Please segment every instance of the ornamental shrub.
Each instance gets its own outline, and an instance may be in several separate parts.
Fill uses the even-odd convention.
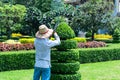
[[[108,39],[112,39],[112,36],[108,34],[95,34],[94,37],[96,39],[101,39],[99,38],[105,39],[103,38]]]
[[[65,60],[70,60],[68,61],[72,60],[77,61],[79,60],[79,56],[78,52],[79,54],[78,50],[74,49],[66,51],[64,51],[60,52],[62,51],[54,50],[52,50],[52,57],[51,55],[52,60],[62,63],[60,62],[68,62]]]
[[[66,23],[65,22],[61,22],[58,27],[56,31],[62,40],[70,39],[75,37],[75,34],[71,27]]]
[[[22,43],[34,43],[34,38],[28,38],[30,39],[22,38],[18,40]]]
[[[51,80],[81,80],[81,74],[77,73],[75,74],[52,74],[51,76]]]
[[[75,40],[61,40],[61,44],[58,46],[56,46],[57,49],[61,51],[64,51],[69,49],[73,49],[77,48],[77,41]]]
[[[63,74],[67,74],[65,73],[70,74],[74,73],[72,74],[74,74],[79,70],[80,64],[78,61],[77,62],[73,62],[65,63],[52,63],[53,68],[52,66],[51,70],[52,68],[52,73]]]
[[[115,29],[113,36],[113,42],[120,42],[120,30],[119,29]]]
[[[0,55],[0,72],[3,71],[14,70],[25,69],[29,69],[33,68],[34,64],[34,60],[35,52],[33,51],[27,51],[23,50],[25,51],[15,51],[1,52]]]
[[[71,39],[72,40],[76,40],[78,42],[86,42],[86,38],[79,37],[76,37]]]
[[[62,40],[61,39],[61,44],[58,46],[55,47],[57,48],[59,52],[58,52],[57,56],[52,57],[55,59],[53,64],[52,65],[52,75],[51,80],[80,80],[81,78],[80,74],[77,73],[77,72],[79,69],[80,63],[76,61],[78,60],[75,58],[78,58],[79,53],[71,50],[74,49],[75,49],[77,44],[77,41],[76,40],[72,40],[70,39],[75,37],[75,33],[74,32],[68,24],[64,22],[61,22],[58,27],[56,31],[57,31],[58,34]],[[56,55],[55,53],[54,55]]]

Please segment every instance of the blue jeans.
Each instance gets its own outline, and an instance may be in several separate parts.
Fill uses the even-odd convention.
[[[34,71],[33,80],[39,80],[41,76],[41,80],[50,80],[51,73],[51,69],[49,68],[44,68],[34,67]]]

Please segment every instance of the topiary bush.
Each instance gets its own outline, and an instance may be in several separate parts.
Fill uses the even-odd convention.
[[[52,73],[59,74],[67,74],[65,73],[69,74],[73,74],[77,73],[78,69],[79,71],[80,63],[78,61],[77,62],[73,62],[65,63],[52,63],[53,68],[52,66],[51,70],[52,68]]]
[[[61,39],[61,43],[60,45],[56,47],[58,51],[58,53],[54,54],[58,56],[55,56],[51,57],[55,59],[54,60],[52,66],[52,75],[51,80],[80,80],[81,78],[81,77],[77,72],[79,69],[80,63],[78,62],[77,61],[79,53],[79,52],[72,51],[72,49],[75,49],[77,45],[77,41],[76,40],[72,40],[70,39],[75,37],[75,33],[74,32],[67,23],[63,22],[61,22],[58,27],[56,31],[57,31],[58,34],[62,40]]]
[[[116,42],[120,42],[120,30],[119,29],[115,29],[113,36],[113,42],[118,43]]]
[[[52,50],[52,57],[51,55],[52,60],[60,62],[60,63],[63,62],[64,62],[65,64],[66,60],[71,60],[78,61],[79,59],[79,53],[78,55],[79,51],[75,49],[71,49],[73,50],[63,51],[61,52],[56,50]]]
[[[52,80],[81,80],[80,77],[81,79],[81,74],[77,73],[75,74],[64,74],[66,75],[60,74],[52,74],[51,79]]]
[[[69,25],[65,22],[61,22],[58,27],[56,31],[62,40],[70,39],[75,37],[75,33],[74,32]]]
[[[63,50],[61,51],[65,50],[78,48],[77,47],[77,41],[73,40],[61,40],[61,45],[55,47],[60,51]]]

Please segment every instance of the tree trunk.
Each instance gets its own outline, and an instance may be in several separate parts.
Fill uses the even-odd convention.
[[[95,31],[93,29],[92,31],[92,42],[94,39],[94,35]]]
[[[11,37],[11,32],[12,34],[10,27],[7,27],[6,31],[7,35],[7,39],[10,39]]]

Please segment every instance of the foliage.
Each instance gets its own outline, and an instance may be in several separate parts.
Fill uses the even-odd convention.
[[[40,24],[41,23],[39,23],[42,17],[42,13],[38,8],[34,7],[29,7],[28,9],[27,7],[27,12],[24,19],[25,25],[25,27],[23,28],[21,33],[23,34],[32,35],[33,36],[38,29],[38,28]]]
[[[78,48],[94,48],[101,47],[105,47],[106,45],[106,43],[105,42],[101,42],[100,40],[100,42],[94,41],[90,42],[82,43],[78,43]]]
[[[35,7],[36,7],[44,13],[45,12],[50,11],[51,7],[51,1],[53,0],[35,0]]]
[[[74,30],[76,34],[80,31],[79,30],[85,31],[89,31],[92,32],[92,40],[94,40],[94,33],[96,33],[98,29],[102,29],[104,28],[106,24],[104,21],[104,24],[102,20],[106,18],[107,17],[103,15],[108,14],[105,12],[110,12],[107,10],[108,6],[109,3],[105,1],[100,0],[100,1],[95,0],[91,0],[82,5],[78,7],[75,13],[77,14],[73,17],[73,19],[71,25],[71,26]],[[108,19],[110,17],[109,15]]]
[[[58,74],[52,74],[51,76],[51,80],[80,80],[81,78],[81,77],[80,73],[75,73],[77,74],[64,74],[66,75]]]
[[[94,40],[97,41],[101,41],[107,43],[113,43],[113,39],[103,38],[98,38]]]
[[[74,32],[68,24],[64,22],[61,22],[58,26],[57,30],[56,31],[62,40],[71,39],[69,38],[74,38],[75,37],[75,33]]]
[[[107,48],[103,48],[99,49],[101,48],[87,49],[81,49],[79,50],[80,60],[81,63],[85,63],[98,62],[104,61],[115,60],[120,60],[120,51],[119,47],[115,48],[116,47],[112,48],[114,47],[109,48],[111,47]]]
[[[1,65],[0,71],[4,71],[9,70],[28,69],[33,68],[34,62],[35,51],[33,50],[28,51],[24,50],[25,51],[14,51],[0,52],[0,58],[1,56],[0,60],[1,61],[0,63],[0,67]],[[79,57],[80,55],[79,59],[80,63],[98,62],[103,61],[116,60],[120,60],[120,44],[111,44],[111,45],[105,48],[97,48],[81,49],[76,49],[79,50]],[[55,54],[57,55],[57,54],[59,55],[58,51],[56,54],[56,51],[52,50],[51,56]],[[56,60],[54,59],[52,58],[52,60]],[[62,52],[61,50],[60,52]]]
[[[54,69],[52,70],[57,69],[56,71],[53,71],[54,73],[51,78],[51,80],[80,80],[81,77],[80,74],[76,73],[79,69],[79,67],[77,67],[77,69],[74,64],[74,69],[73,67],[72,69],[73,65],[73,64],[77,63],[76,62],[74,58],[72,58],[72,60],[69,60],[69,58],[63,57],[63,60],[58,60],[58,62],[53,64],[54,65],[52,65]],[[61,39],[61,44],[58,46],[55,47],[58,49],[59,52],[60,50],[59,54],[62,54],[62,52],[64,56],[67,54],[63,53],[66,51],[67,53],[71,53],[71,50],[69,49],[75,49],[77,44],[77,41],[73,40],[68,40],[66,39],[70,39],[75,37],[75,33],[74,32],[69,25],[65,22],[61,22],[58,26],[58,29],[57,27],[56,31],[62,40]],[[70,63],[73,61],[74,61],[72,64]],[[76,55],[74,54],[73,54],[74,56]],[[63,55],[59,56],[61,57]],[[69,70],[73,69],[72,70],[72,71]],[[65,62],[60,62],[63,61]],[[70,75],[67,75],[68,74]]]
[[[62,0],[52,0],[51,3],[51,10],[57,10],[64,9],[64,1]]]
[[[29,6],[33,6],[35,4],[35,0],[12,0],[14,1],[13,4],[20,4],[24,5],[28,7]]]
[[[12,33],[12,35],[11,33],[12,37],[21,37],[23,35],[19,33]]]
[[[67,18],[67,23],[71,21],[72,17],[74,16],[74,12],[75,8],[74,7],[70,5],[66,5],[65,7],[64,5],[64,9],[54,10],[49,11],[43,14],[43,17],[41,22],[39,22],[45,24],[49,27],[54,28],[56,22],[59,22],[59,23],[63,21],[65,21],[66,22],[65,18],[66,20]],[[56,21],[56,20],[57,20],[58,21]]]
[[[116,28],[113,35],[113,42],[120,42],[120,29]]]
[[[108,18],[109,16],[110,15],[105,15],[108,17],[106,18],[105,18],[104,22],[108,24],[106,26],[109,31],[110,34],[113,35],[116,28],[119,28],[120,22],[120,18],[118,17],[112,17]]]
[[[32,43],[33,44],[34,43],[34,39],[36,38],[28,38],[30,39],[24,38],[22,38],[18,40],[22,43]]]
[[[112,35],[106,34],[94,34],[94,38],[96,39],[103,38],[108,39],[112,39]]]
[[[33,68],[34,62],[34,56],[35,56],[33,51],[18,51],[20,52],[16,51],[12,52],[14,51],[10,52],[5,52],[5,55],[4,53],[0,53],[0,64],[1,68],[0,69],[0,73],[1,71],[14,70],[25,69],[29,69]]]
[[[1,12],[0,19],[0,23],[3,30],[4,28],[8,37],[9,40],[10,37],[13,29],[14,30],[18,30],[22,28],[22,26],[17,27],[19,26],[16,27],[15,25],[18,24],[18,25],[22,23],[26,10],[25,6],[21,5],[13,5],[11,6],[6,4],[1,7],[0,8],[0,14]]]
[[[60,62],[58,63],[64,62],[64,63],[71,60],[78,61],[79,60],[79,56],[78,52],[79,54],[78,50],[74,49],[73,50],[63,51],[61,52],[57,50],[52,50],[52,54],[51,59],[54,61]]]
[[[53,73],[58,74],[74,74],[79,70],[80,64],[78,61],[77,62],[63,63],[52,63],[52,67],[53,66],[51,69],[52,73],[55,74]]]
[[[76,37],[71,39],[72,40],[76,40],[78,42],[86,42],[86,38]]]
[[[65,51],[70,49],[74,49],[77,48],[77,41],[73,40],[61,40],[61,44],[58,46],[55,47],[60,51]]]
[[[29,6],[33,6],[35,4],[35,0],[0,0],[4,3],[9,3],[11,5],[15,4],[13,5],[18,4],[24,5],[28,7]]]

